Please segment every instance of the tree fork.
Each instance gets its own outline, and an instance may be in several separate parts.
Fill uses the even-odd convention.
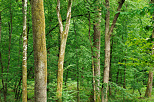
[[[65,50],[67,38],[69,29],[70,22],[71,16],[71,12],[72,0],[70,0],[68,1],[67,14],[66,21],[65,30],[63,30],[62,17],[61,19],[60,8],[60,0],[57,0],[57,8],[56,6],[57,11],[57,15],[59,24],[60,36],[60,42],[61,40],[60,47],[59,58],[58,63],[58,67],[57,82],[57,100],[58,102],[62,102],[62,93],[63,77],[63,66],[64,62]]]

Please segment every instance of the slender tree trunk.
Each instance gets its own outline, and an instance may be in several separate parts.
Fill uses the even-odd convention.
[[[92,75],[93,73],[92,81],[93,85],[92,83],[93,90],[91,91],[92,95],[90,97],[90,102],[94,102],[92,101],[96,100],[96,96],[95,98],[96,94],[95,91],[96,93],[95,89],[95,85],[94,72],[94,67],[93,54],[93,44],[92,43],[90,34],[91,30],[91,22],[90,17],[90,13],[88,10],[88,14],[89,28],[88,35],[91,48],[91,52],[92,62]]]
[[[112,55],[113,49],[113,36],[111,40],[112,41],[111,46],[110,59],[110,67],[109,71],[110,69],[109,74],[109,80],[111,83],[112,79],[111,66]],[[113,95],[112,94],[112,90],[110,85],[109,87],[109,96]]]
[[[145,97],[151,97],[152,90],[153,78],[153,74],[152,70],[153,72],[152,68],[149,72],[148,83],[147,84],[147,88],[145,93]],[[154,30],[153,28],[152,37],[152,44],[153,42],[152,49],[152,56],[154,53]],[[151,3],[154,4],[154,0],[151,0]],[[154,14],[151,16],[153,16],[152,18],[154,21]],[[153,25],[154,27],[154,24]]]
[[[75,36],[76,44],[76,58],[77,56],[76,60],[76,64],[77,68],[76,74],[77,78],[76,76],[77,80],[77,102],[80,102],[80,92],[79,88],[80,90],[80,85],[79,72],[78,60],[78,56],[77,47],[78,49],[77,44],[78,40],[77,39],[76,28],[74,19],[73,18],[74,27],[74,31],[76,38]]]
[[[99,22],[98,22],[94,24],[94,48],[98,49],[97,50],[97,52],[96,50],[93,58],[94,58],[93,62],[94,60],[94,74],[95,80],[94,78],[95,82],[95,92],[93,93],[96,93],[96,96],[93,96],[97,98],[93,100],[96,102],[100,102],[100,87],[99,89],[100,83],[100,26]]]
[[[124,77],[123,88],[126,89],[126,67],[127,66],[125,65],[124,69]],[[126,58],[125,60],[125,63],[126,64]],[[125,56],[126,56],[126,55],[125,54]]]
[[[0,11],[0,46],[1,44],[1,25],[2,21],[1,14],[2,11]],[[0,51],[0,53],[1,53],[1,52]]]
[[[110,17],[109,4],[109,0],[105,0],[106,2],[106,8],[107,10],[105,18],[105,56],[104,71],[103,81],[102,90],[102,102],[107,102],[108,101],[107,96],[108,83],[109,79],[109,71],[110,65],[109,67],[110,63],[110,36],[108,32],[109,32],[109,25]]]
[[[94,102],[100,102],[101,98],[100,100],[100,41],[101,43],[100,38],[101,37],[100,28],[101,16],[100,9],[101,8],[97,7],[96,12],[99,12],[95,14],[96,19],[94,21],[94,29],[93,27],[94,31],[94,37],[93,35],[94,42],[93,47],[94,45],[95,52],[93,54],[93,58],[94,58],[93,62],[94,66],[94,80],[95,80],[93,84],[94,84]],[[99,4],[99,0],[97,0],[96,3],[97,4]]]
[[[22,102],[27,102],[27,24],[26,26],[27,20],[27,0],[24,0],[23,3],[23,52],[22,67]]]
[[[110,7],[109,4],[109,0],[105,0],[106,2],[106,8],[107,10],[105,22],[106,23],[105,26],[105,56],[104,71],[103,81],[102,90],[102,102],[106,102],[108,101],[107,94],[108,88],[109,76],[110,60],[110,37],[113,31],[113,29],[115,25],[117,20],[120,13],[121,8],[123,4],[125,1],[126,0],[121,0],[117,3],[119,3],[118,10],[117,8],[118,13],[115,14],[111,27],[109,28],[110,17],[110,13],[109,8]]]
[[[33,35],[33,43],[34,55],[34,59],[35,75],[35,102],[47,102],[47,56],[46,47],[45,30],[45,20],[44,11],[43,0],[33,0],[31,1],[32,5],[32,19]]]
[[[0,12],[0,50],[1,48],[1,10]],[[1,50],[0,52],[0,58],[1,70],[3,68],[1,56]],[[2,102],[1,97],[1,89],[0,92],[0,102]],[[1,71],[1,73],[2,73],[2,72]],[[1,75],[2,77],[2,74]]]
[[[10,0],[10,10],[9,8],[10,14],[10,22],[8,22],[9,30],[9,41],[8,54],[8,63],[7,61],[8,65],[7,68],[7,72],[5,73],[7,73],[9,73],[10,61],[11,45],[11,41],[12,33],[12,12],[11,5],[12,5]],[[3,88],[4,97],[4,101],[7,102],[7,98],[6,100],[7,96],[7,86],[8,78],[8,74],[6,76],[6,77],[5,81],[3,85],[4,85]]]
[[[69,29],[70,22],[71,16],[71,12],[72,0],[69,0],[68,2],[67,15],[65,29],[63,32],[63,27],[62,20],[60,12],[60,0],[57,0],[57,15],[59,24],[60,32],[60,41],[61,39],[60,47],[59,58],[58,63],[58,67],[57,82],[57,100],[58,102],[62,102],[62,93],[63,77],[63,68],[64,60],[65,50],[67,38]]]

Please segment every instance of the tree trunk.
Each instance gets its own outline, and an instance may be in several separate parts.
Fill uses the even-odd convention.
[[[1,10],[0,12],[0,50],[1,48]],[[1,70],[3,67],[1,57],[1,50],[0,52],[0,58]],[[1,89],[0,92],[0,102],[2,102],[1,97]],[[1,73],[2,73],[2,72],[1,71]],[[2,76],[2,75],[1,74],[1,76]]]
[[[0,45],[1,43],[1,22],[2,24],[1,13],[2,11],[0,11]]]
[[[110,63],[110,36],[108,32],[109,32],[109,25],[110,17],[109,4],[109,0],[105,0],[106,2],[106,8],[107,10],[105,18],[105,56],[104,71],[103,81],[102,90],[102,102],[107,102],[108,101],[107,96],[108,83],[109,79],[109,71],[110,65],[109,67]]]
[[[117,8],[118,13],[115,14],[112,24],[109,30],[110,15],[109,6],[110,8],[109,4],[109,0],[105,0],[106,2],[106,7],[107,11],[105,21],[106,25],[105,23],[105,56],[104,71],[103,81],[102,90],[102,102],[106,102],[108,101],[107,94],[108,88],[109,76],[110,60],[110,37],[113,31],[113,29],[116,23],[118,17],[120,13],[121,8],[123,4],[125,1],[126,0],[121,0],[117,3],[119,3],[118,10]]]
[[[23,3],[23,52],[22,67],[22,102],[27,102],[27,24],[26,26],[27,20],[26,22],[27,18],[27,0],[24,0]]]
[[[7,72],[5,73],[7,73],[5,81],[4,80],[3,84],[4,82],[3,87],[4,101],[7,102],[7,98],[6,100],[7,96],[7,88],[8,84],[7,86],[8,82],[8,78],[10,63],[10,59],[11,55],[10,57],[11,49],[11,44],[12,30],[12,12],[11,5],[12,5],[10,0],[10,10],[9,8],[10,14],[10,22],[8,22],[9,30],[9,41],[8,54],[8,60],[7,64],[8,62],[7,68]]]
[[[3,95],[4,93],[4,83],[3,72],[4,66],[3,68],[2,57],[1,50],[0,51],[0,58],[1,70],[1,75],[2,81],[3,91]],[[1,12],[3,11],[0,11],[0,50],[1,48],[2,50],[1,39]]]
[[[152,89],[153,77],[153,72],[151,71],[150,70],[148,79],[147,88],[145,93],[145,97],[151,97]]]
[[[92,101],[96,100],[96,99],[95,95],[96,97],[95,93],[96,95],[95,90],[95,85],[94,72],[94,67],[93,54],[93,44],[92,43],[90,34],[91,30],[91,22],[90,17],[90,13],[88,10],[88,14],[89,28],[88,35],[91,48],[91,52],[92,64],[92,74],[93,78],[92,76],[92,81],[93,85],[92,83],[93,90],[90,92],[92,93],[89,99],[90,99],[90,102],[94,102]]]
[[[113,49],[113,36],[112,38],[111,42],[112,40],[111,46],[110,59],[110,68],[109,71],[110,69],[109,74],[109,80],[111,83],[112,79],[111,66],[112,55]],[[112,90],[110,85],[109,87],[109,96],[113,95],[112,94]]]
[[[96,18],[94,21],[94,25],[93,30],[94,28],[94,34],[93,39],[94,39],[93,43],[94,42],[93,46],[94,46],[93,58],[94,70],[94,84],[93,82],[94,86],[94,102],[100,102],[101,98],[100,100],[100,87],[99,89],[100,85],[100,41],[101,43],[100,39],[101,35],[100,31],[100,27],[101,17],[100,9],[97,5],[97,9],[94,11],[99,12],[95,14],[95,18]],[[98,0],[96,2],[96,4],[98,4],[99,6],[100,1]]]
[[[43,0],[33,0],[31,1],[32,5],[32,19],[33,35],[33,43],[34,55],[34,59],[35,75],[35,102],[47,102],[47,56],[46,47],[45,30],[45,20],[44,11]]]
[[[95,90],[93,91],[97,91],[93,93],[97,93],[96,94],[95,98],[97,98],[93,100],[96,102],[100,102],[100,87],[99,89],[100,83],[100,19],[98,19],[94,25],[94,48],[96,48],[96,50],[94,54],[94,58],[93,56],[94,60],[93,59],[94,63],[94,74],[95,80],[94,78],[95,82]],[[97,17],[100,18],[100,17],[101,16]]]
[[[57,15],[59,24],[60,32],[60,41],[61,39],[60,47],[59,58],[58,63],[58,67],[57,82],[57,100],[58,102],[62,102],[62,93],[63,77],[63,68],[64,60],[65,50],[67,38],[69,29],[70,22],[71,16],[71,12],[72,0],[69,0],[68,2],[67,15],[65,29],[63,32],[63,27],[62,20],[60,12],[60,0],[57,0]]]
[[[153,74],[152,70],[153,72],[152,68],[149,72],[148,83],[147,84],[147,88],[145,93],[145,97],[151,97],[152,90],[153,78]],[[154,30],[153,28],[152,37],[152,44],[153,42],[152,49],[152,56],[154,53]],[[151,3],[154,4],[154,0],[151,0]],[[151,16],[153,16],[152,18],[154,21],[154,14]],[[154,25],[153,24],[153,26],[154,26]]]

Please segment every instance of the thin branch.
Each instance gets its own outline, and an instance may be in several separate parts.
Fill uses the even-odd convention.
[[[57,15],[59,24],[60,30],[60,35],[61,35],[63,31],[63,27],[62,20],[60,12],[60,0],[57,0],[57,9],[56,7],[57,11]]]
[[[119,3],[118,10],[117,8],[118,13],[115,14],[111,27],[109,31],[110,36],[113,31],[113,27],[114,28],[117,20],[119,16],[122,6],[125,1],[126,0],[121,0]]]
[[[66,20],[65,30],[66,34],[68,34],[70,22],[71,16],[71,12],[72,0],[69,0],[68,3],[67,15]]]

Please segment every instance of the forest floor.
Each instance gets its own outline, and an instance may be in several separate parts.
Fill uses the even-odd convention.
[[[109,97],[109,102],[154,102],[154,87],[153,89],[151,98],[146,98],[144,97],[145,93],[146,87],[145,87],[140,90],[141,94],[141,97],[140,94],[138,90],[134,90],[134,91],[131,89],[127,88],[123,94],[120,90],[119,93],[117,90],[113,95]],[[27,85],[28,87],[27,86],[28,96],[28,102],[34,102],[34,81],[28,81]],[[10,100],[7,102],[21,102],[21,100],[17,101],[13,98],[15,97],[15,93],[14,93],[13,89],[8,89],[8,93],[7,100]],[[62,101],[65,102],[75,102],[76,99],[75,98],[76,96],[73,95],[76,95],[77,94],[72,94],[73,96],[74,98],[73,98],[74,100],[75,101],[68,100]],[[76,89],[73,88],[69,86],[67,90],[73,90],[75,92]],[[1,99],[2,101],[0,102],[3,102],[3,95],[1,91]],[[75,83],[74,85],[70,85],[76,87]],[[80,102],[84,102],[86,101],[82,101],[82,98]],[[68,95],[70,96],[66,96],[68,97],[72,97],[72,96]],[[3,86],[1,85],[0,85],[1,87]]]

